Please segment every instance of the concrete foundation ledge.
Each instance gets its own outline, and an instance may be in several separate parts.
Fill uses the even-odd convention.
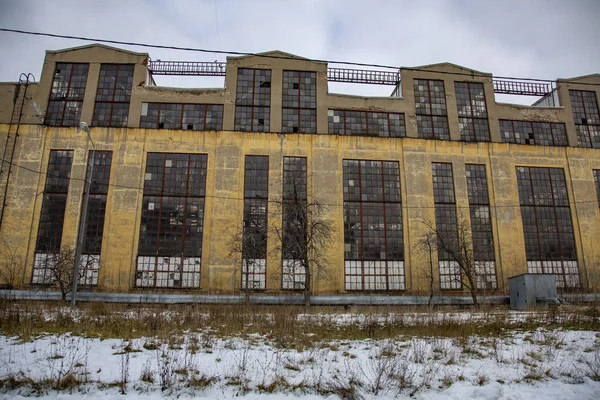
[[[76,301],[85,302],[102,302],[152,304],[243,304],[245,300],[245,295],[211,295],[144,293],[113,293],[91,292],[78,292]],[[429,296],[358,295],[330,295],[326,296],[311,296],[311,305],[347,306],[358,305],[428,305]],[[59,301],[62,293],[55,291],[11,290],[0,290],[0,298],[19,300],[44,301]],[[277,295],[273,296],[259,294],[250,296],[249,300],[251,304],[272,305],[304,305],[304,297],[300,295]],[[433,302],[437,305],[472,305],[472,298],[468,296],[435,296]],[[500,305],[509,303],[509,296],[483,296],[478,300],[483,304],[491,304]],[[68,294],[68,299],[72,298]]]

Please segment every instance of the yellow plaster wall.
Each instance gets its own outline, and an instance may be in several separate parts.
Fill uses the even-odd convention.
[[[208,153],[207,190],[205,210],[201,288],[193,291],[204,293],[232,293],[240,287],[239,254],[231,253],[229,244],[233,233],[242,229],[244,161],[245,155],[269,155],[269,199],[280,199],[282,183],[282,161],[284,156],[307,156],[310,196],[327,204],[325,218],[333,223],[334,235],[327,253],[328,273],[315,282],[316,293],[344,292],[343,257],[343,202],[342,163],[344,159],[400,161],[404,231],[406,293],[421,293],[427,288],[422,273],[428,266],[426,257],[417,248],[418,241],[428,230],[422,220],[435,224],[431,168],[431,162],[450,162],[453,167],[458,212],[468,217],[465,170],[465,163],[485,164],[492,206],[493,229],[499,280],[505,284],[507,277],[527,271],[515,169],[516,166],[562,167],[566,175],[580,268],[584,283],[596,284],[600,255],[594,243],[600,235],[600,215],[591,169],[600,169],[600,151],[591,149],[546,147],[492,143],[470,144],[452,141],[312,135],[168,130],[90,128],[97,150],[111,150],[113,155],[98,289],[110,291],[134,291],[136,260],[146,157],[148,152]],[[50,149],[73,149],[74,155],[63,234],[63,246],[75,246],[84,179],[87,136],[71,128],[57,128],[30,125],[22,127],[15,154],[13,171],[0,238],[23,252],[28,257],[19,285],[29,285],[43,190]],[[267,292],[280,291],[280,260],[278,254],[269,252],[267,264]],[[281,225],[281,215],[272,202],[269,206],[269,226]],[[8,126],[0,124],[0,135],[5,135]],[[275,236],[270,233],[269,242],[273,247]]]

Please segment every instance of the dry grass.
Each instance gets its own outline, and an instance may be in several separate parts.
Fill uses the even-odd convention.
[[[118,338],[125,340],[142,337],[155,338],[159,341],[166,341],[190,332],[202,332],[202,338],[197,347],[210,347],[211,337],[247,337],[252,334],[267,338],[273,345],[283,348],[308,348],[318,341],[324,342],[338,340],[383,339],[401,336],[416,337],[445,337],[463,340],[473,335],[496,337],[501,336],[505,331],[517,329],[530,330],[540,327],[579,330],[600,330],[600,325],[597,309],[590,307],[562,308],[543,313],[522,314],[518,320],[503,307],[492,308],[482,312],[445,308],[442,313],[430,312],[425,308],[379,307],[361,307],[351,310],[338,307],[314,307],[307,313],[304,307],[298,306],[196,305],[134,305],[107,303],[84,303],[74,313],[61,302],[51,303],[0,300],[0,333],[27,341],[40,335],[69,333],[85,337]]]

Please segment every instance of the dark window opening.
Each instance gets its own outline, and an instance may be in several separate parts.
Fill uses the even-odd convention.
[[[579,147],[596,148],[600,148],[600,113],[595,91],[569,90],[569,94],[577,133]]]
[[[556,275],[557,284],[558,288],[580,288],[579,270],[577,261],[573,227],[566,183],[563,170],[559,168],[516,167],[521,212],[525,242],[528,269],[528,273],[552,273]]]
[[[136,287],[200,287],[203,234],[204,209],[206,190],[207,154],[148,153],[144,185],[136,275]]]
[[[303,260],[307,258],[308,247],[306,235],[307,227],[307,159],[303,157],[284,157],[283,176],[283,187],[282,224],[283,229],[282,252],[282,289],[305,289],[306,273]]]
[[[131,93],[133,82],[134,65],[130,64],[102,64],[101,66],[92,125],[104,127],[126,127],[128,118]]]
[[[445,90],[443,81],[435,80],[414,79],[413,83],[417,122],[418,135],[420,138],[431,139],[450,140],[450,137],[445,96]]]
[[[405,120],[404,113],[369,112],[365,111],[335,110],[330,109],[328,112],[328,130],[329,134],[334,134],[354,136],[396,137],[406,137]]]
[[[268,220],[268,186],[269,160],[268,156],[256,156],[246,155],[245,160],[243,228],[241,255],[242,259],[241,289],[266,289],[267,234],[268,230],[267,224]]]
[[[236,97],[235,124],[235,130],[253,132],[268,132],[270,128],[269,124],[270,118],[271,84],[271,70],[261,69],[238,68],[238,75]]]
[[[593,170],[593,174],[596,190],[598,201],[599,207],[600,205],[600,170]]]
[[[308,71],[291,71],[283,70],[282,125],[282,133],[316,133],[316,89],[317,85],[316,80],[316,73]]]
[[[487,178],[485,165],[466,164],[466,171],[470,216],[473,251],[475,266],[475,274],[476,286],[478,290],[497,289],[497,279],[495,265],[495,259],[491,217]]]
[[[59,261],[64,220],[73,156],[73,150],[51,150],[46,178],[36,244],[32,280],[32,284],[52,284],[55,280],[55,267]]]
[[[440,280],[440,288],[444,290],[458,289],[462,289],[462,280],[460,267],[448,250],[454,252],[458,252],[458,226],[453,179],[452,163],[432,163],[433,190],[434,194],[435,212],[436,228],[438,240],[438,256]]]
[[[553,123],[529,121],[505,120],[499,120],[501,139],[503,143],[510,143],[536,145],[547,146],[567,146],[568,142],[564,123]]]
[[[472,82],[455,82],[455,89],[460,131],[462,141],[475,142],[489,142],[490,138],[485,97],[483,84]]]
[[[344,258],[345,286],[346,290],[367,290],[388,291],[405,289],[403,231],[399,171],[399,163],[390,161],[343,160],[344,214]]]
[[[142,114],[140,124],[141,128],[168,129],[207,130],[222,130],[223,114],[223,105],[191,104],[163,103],[144,103],[142,109]]]
[[[87,80],[89,64],[73,64],[57,63],[52,86],[44,124],[54,126],[79,126],[81,113]]]

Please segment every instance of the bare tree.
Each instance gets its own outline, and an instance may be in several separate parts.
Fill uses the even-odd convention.
[[[421,275],[427,282],[429,294],[428,307],[431,310],[433,306],[433,301],[435,290],[435,278],[434,253],[437,249],[436,240],[437,240],[433,232],[428,232],[417,242],[416,249],[427,257],[428,268],[421,270]]]
[[[266,219],[257,214],[257,209],[247,211],[244,220],[244,228],[231,233],[228,245],[230,255],[236,254],[240,256],[241,287],[244,293],[246,303],[249,303],[251,290],[261,289],[262,281],[260,280],[261,272],[265,271],[267,247],[267,232]]]
[[[441,229],[427,221],[421,221],[427,226],[429,231],[421,241],[427,241],[427,236],[432,235],[436,239],[428,243],[434,244],[440,260],[449,261],[456,269],[455,273],[450,273],[450,279],[469,291],[475,307],[479,308],[478,290],[487,286],[485,274],[477,262],[472,240],[471,226],[468,220],[461,216],[457,216],[455,227],[450,227],[450,229]]]
[[[5,239],[3,239],[0,244],[1,247],[0,252],[0,282],[6,289],[13,289],[17,282],[19,272],[21,272],[24,267],[24,258],[22,252],[18,246],[13,246]]]
[[[296,175],[287,178],[284,187],[284,199],[276,202],[277,205],[283,216],[283,223],[281,227],[274,225],[272,229],[277,237],[277,243],[272,249],[282,255],[284,280],[293,289],[303,289],[306,307],[310,306],[311,291],[314,285],[314,279],[320,275],[326,270],[325,253],[332,239],[332,223],[324,218],[326,210],[322,202],[317,199],[308,200],[306,193],[306,179],[298,179]]]

